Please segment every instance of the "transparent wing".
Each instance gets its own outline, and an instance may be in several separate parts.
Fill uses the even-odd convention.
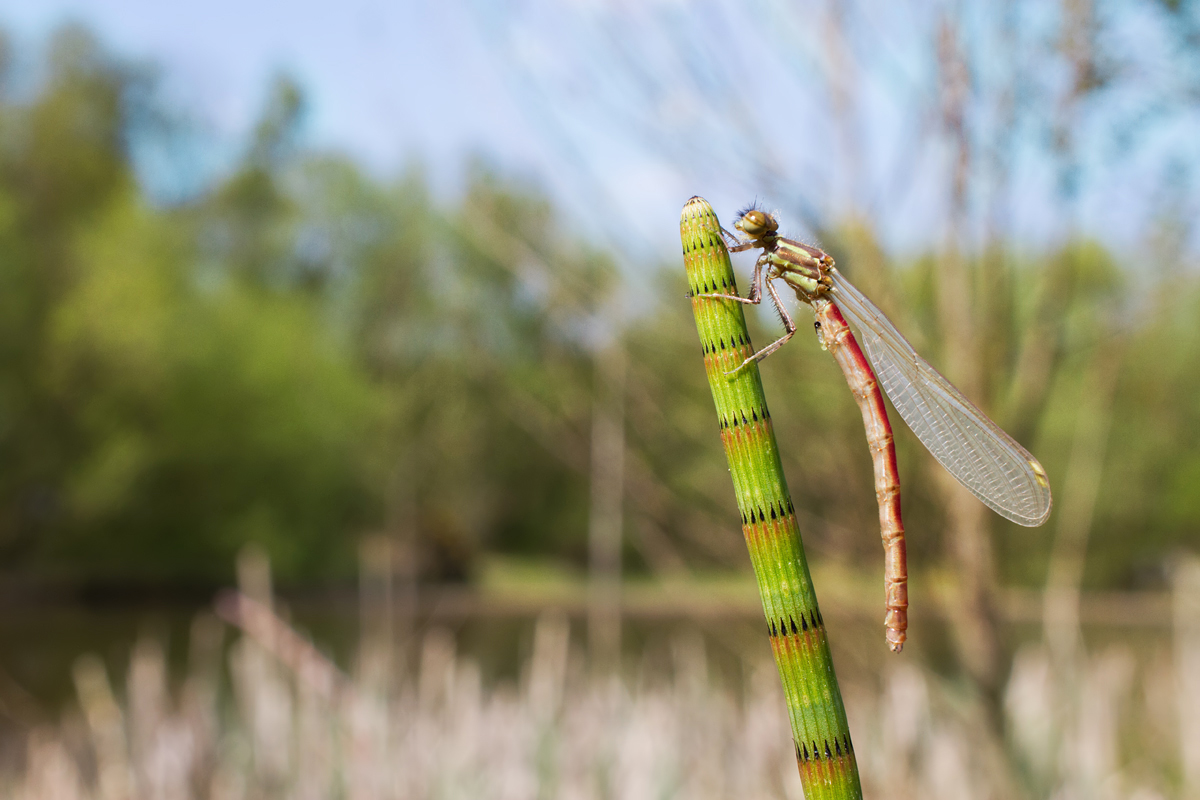
[[[921,358],[882,312],[835,269],[829,269],[834,300],[847,319],[855,325],[882,386],[902,418],[942,466],[978,498],[1002,516],[1024,526],[1040,526],[1048,517],[1052,502],[1048,479],[1040,463],[963,395],[949,381]]]

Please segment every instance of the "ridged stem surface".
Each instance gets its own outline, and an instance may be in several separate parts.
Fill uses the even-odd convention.
[[[833,667],[825,627],[814,592],[790,495],[786,483],[757,365],[753,363],[730,375],[754,350],[745,324],[744,305],[733,300],[699,297],[706,293],[738,294],[735,277],[716,213],[706,201],[696,196],[685,205],[681,220],[681,238],[693,309],[743,527],[743,531],[760,592],[772,647],[784,690],[802,784],[807,800],[849,800],[863,796],[843,702]]]

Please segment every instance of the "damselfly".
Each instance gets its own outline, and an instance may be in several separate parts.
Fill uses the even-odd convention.
[[[759,248],[749,297],[714,293],[701,295],[757,305],[767,293],[784,323],[785,334],[747,359],[738,370],[775,352],[795,334],[797,328],[773,284],[778,278],[793,289],[798,299],[813,308],[819,339],[839,364],[860,407],[872,456],[885,557],[886,637],[893,650],[901,650],[907,631],[907,578],[905,545],[893,435],[879,388],[880,382],[900,415],[934,457],[968,490],[999,514],[1025,527],[1043,524],[1051,510],[1051,492],[1046,474],[1039,462],[918,354],[885,315],[835,269],[833,259],[820,249],[780,236],[776,217],[753,207],[742,212],[734,226],[743,238],[722,229],[732,253]],[[857,328],[867,349],[865,358],[846,319]]]

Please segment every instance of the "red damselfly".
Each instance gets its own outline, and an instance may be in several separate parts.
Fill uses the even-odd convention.
[[[732,253],[759,248],[749,297],[713,293],[700,295],[758,305],[767,293],[784,323],[785,335],[748,358],[738,369],[772,354],[795,334],[797,328],[773,284],[779,279],[792,288],[798,299],[812,307],[821,343],[836,359],[860,407],[872,456],[885,557],[886,637],[893,650],[901,650],[907,631],[907,569],[898,477],[892,432],[879,388],[880,384],[905,422],[944,468],[985,504],[1004,517],[1024,526],[1039,526],[1049,517],[1052,499],[1048,479],[1040,463],[920,356],[889,319],[835,269],[833,258],[819,249],[779,235],[776,217],[752,207],[740,213],[734,227],[742,237],[721,229]],[[856,328],[867,350],[865,356],[846,320]]]

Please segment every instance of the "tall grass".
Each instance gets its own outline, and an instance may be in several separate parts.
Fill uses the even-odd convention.
[[[187,674],[173,687],[161,642],[146,637],[134,646],[125,680],[118,685],[98,657],[83,656],[74,668],[79,710],[66,712],[58,723],[27,731],[23,766],[0,776],[0,796],[21,800],[314,798],[623,798],[800,798],[801,794],[779,681],[768,659],[752,668],[744,686],[735,690],[712,678],[702,637],[680,635],[671,643],[672,666],[663,676],[600,677],[584,663],[565,618],[548,614],[537,622],[532,651],[517,682],[486,685],[477,664],[459,655],[453,635],[443,629],[427,630],[413,659],[402,659],[387,634],[365,625],[354,669],[345,674],[291,628],[272,601],[264,564],[251,559],[242,565],[240,591],[219,602],[218,616],[203,614],[192,625]],[[964,799],[1001,797],[1124,798],[1196,797],[1200,785],[1200,566],[1191,562],[1177,570],[1174,652],[1142,653],[1123,643],[1075,654],[1074,664],[1062,668],[1045,645],[1031,644],[1017,654],[1007,681],[1005,710],[1009,741],[1002,750],[982,730],[983,710],[952,681],[900,659],[876,682],[847,682],[849,714],[868,796]]]

